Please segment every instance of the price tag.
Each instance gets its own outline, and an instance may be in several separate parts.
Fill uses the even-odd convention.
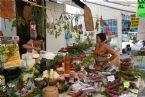
[[[112,81],[111,82],[115,80],[115,79],[114,75],[110,75],[112,76],[107,76],[108,81]]]
[[[130,86],[130,82],[128,81],[124,81],[123,83],[124,87],[128,88]]]
[[[89,69],[94,69],[94,65],[89,65]]]
[[[127,97],[129,95],[125,94],[123,94],[118,97]]]

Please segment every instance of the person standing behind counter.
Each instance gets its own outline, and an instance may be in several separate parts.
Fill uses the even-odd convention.
[[[27,52],[32,53],[37,53],[41,50],[42,42],[43,44],[43,39],[39,36],[38,35],[36,39],[30,39],[27,43],[22,46],[26,49],[27,49]]]
[[[104,33],[100,33],[96,35],[96,44],[97,44],[95,48],[94,54],[95,64],[94,66],[96,70],[102,70],[104,66],[105,65],[109,64],[107,63],[115,59],[117,56],[116,52],[108,45],[103,42],[106,40],[106,35]]]

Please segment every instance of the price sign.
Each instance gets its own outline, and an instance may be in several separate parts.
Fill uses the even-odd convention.
[[[111,82],[115,80],[115,79],[114,75],[110,75],[112,76],[107,76],[108,81],[112,81]]]

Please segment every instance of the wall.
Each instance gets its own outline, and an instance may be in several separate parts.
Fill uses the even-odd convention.
[[[62,31],[61,35],[57,38],[56,39],[54,35],[49,35],[51,34],[47,33],[49,29],[47,27],[46,32],[46,49],[47,51],[56,52],[61,48],[66,46],[64,36],[64,31]],[[47,2],[46,5],[46,6],[50,8],[46,10],[47,14],[47,22],[53,22],[53,19],[55,22],[56,18],[57,20],[63,11],[64,13],[65,7],[64,5],[63,5],[51,2]],[[48,10],[51,9],[53,10]]]
[[[12,21],[15,19],[11,20],[5,19],[1,17],[0,18],[0,30],[3,32],[4,36],[15,36],[16,34],[16,28],[12,28]],[[13,7],[15,13],[15,0],[13,0]]]
[[[12,28],[12,21],[11,21],[7,19],[1,18],[0,16],[0,30],[3,32],[4,36],[15,36],[16,34],[16,28]]]
[[[122,42],[122,16],[120,15],[124,14],[128,14],[127,15],[133,14],[131,12],[127,12],[119,10],[114,9],[107,7],[103,6],[90,3],[88,3],[84,2],[90,7],[92,13],[94,24],[95,26],[95,22],[98,16],[99,19],[101,16],[102,16],[104,20],[109,19],[117,19],[118,33],[118,37],[113,38],[113,40],[120,49],[122,49],[122,44],[121,46]],[[123,7],[122,8],[123,10]]]

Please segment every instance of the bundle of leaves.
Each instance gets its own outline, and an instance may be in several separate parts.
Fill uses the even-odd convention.
[[[58,89],[60,94],[61,93],[66,92],[70,87],[70,85],[68,84],[63,83],[65,84],[61,84],[61,85]]]
[[[84,51],[85,50],[89,48],[90,46],[91,48],[91,45],[85,42],[81,43],[80,43],[76,46],[69,50],[68,51],[71,57],[72,56],[73,57],[78,55]]]
[[[54,59],[49,61],[47,65],[47,69],[49,70],[56,67],[54,67],[58,62],[59,60],[63,60],[63,56],[61,55],[56,55]]]

